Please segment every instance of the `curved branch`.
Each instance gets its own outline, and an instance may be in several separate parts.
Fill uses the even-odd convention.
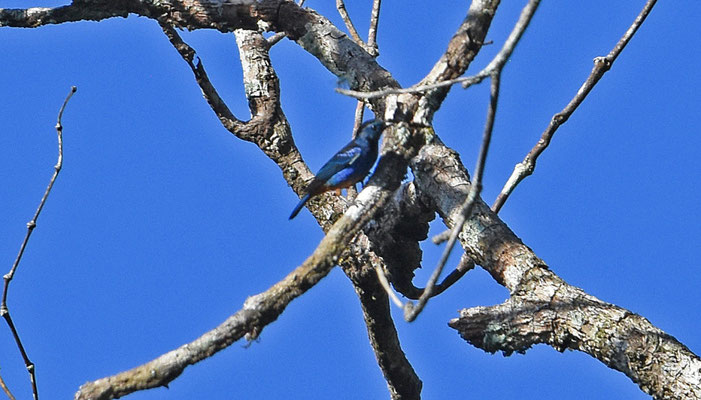
[[[494,279],[509,290],[512,297],[505,304],[491,308],[480,307],[462,312],[460,320],[451,324],[474,344],[489,351],[523,351],[532,343],[547,343],[559,350],[570,346],[569,341],[581,340],[571,345],[625,373],[644,390],[659,398],[668,398],[666,390],[674,390],[680,380],[681,393],[694,387],[699,390],[701,360],[687,348],[642,318],[622,308],[605,303],[566,283],[554,274],[480,199],[458,237],[466,253],[491,274]],[[421,193],[435,203],[441,216],[448,226],[452,226],[459,215],[461,206],[470,189],[470,179],[455,153],[437,140],[424,147],[412,163]],[[480,335],[464,324],[479,324],[486,329]],[[644,354],[644,360],[634,360],[634,354]],[[578,337],[579,333],[586,333],[586,339]],[[522,329],[504,330],[508,326]],[[655,368],[654,374],[646,369]],[[541,323],[548,326],[532,326]],[[614,356],[624,359],[610,359]]]
[[[0,26],[23,27],[36,27],[44,25],[87,20],[95,21],[134,14],[158,20],[161,24],[193,30],[200,29],[214,29],[224,32],[232,32],[238,29],[256,30],[263,28],[268,31],[283,32],[303,48],[319,59],[330,72],[347,82],[352,89],[367,91],[399,86],[386,70],[382,69],[366,51],[355,43],[325,18],[312,10],[302,8],[293,2],[282,0],[236,0],[232,1],[168,0],[153,2],[144,0],[106,1],[84,1],[67,6],[52,8],[0,9]],[[371,102],[377,115],[383,113],[383,102]]]

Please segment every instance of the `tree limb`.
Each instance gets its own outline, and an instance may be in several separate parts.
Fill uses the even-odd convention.
[[[420,399],[422,383],[409,362],[401,347],[395,326],[390,311],[390,307],[387,293],[381,285],[375,272],[375,268],[381,268],[382,260],[375,254],[369,250],[370,244],[367,236],[360,234],[350,247],[351,258],[346,262],[340,264],[344,271],[351,281],[360,300],[369,340],[379,365],[387,382],[392,400],[400,400]]]
[[[515,188],[521,181],[532,174],[535,168],[537,159],[549,145],[552,138],[559,127],[566,122],[612,65],[651,11],[657,0],[648,0],[643,8],[632,24],[607,56],[594,58],[594,66],[590,74],[572,99],[563,110],[553,116],[548,126],[542,134],[540,139],[526,156],[523,161],[517,164],[491,208],[498,213],[501,208]]]
[[[480,200],[459,235],[461,243],[467,254],[490,273],[494,279],[510,291],[512,298],[502,305],[491,308],[480,307],[462,312],[460,320],[453,320],[450,324],[472,343],[488,351],[523,351],[534,343],[547,343],[559,350],[566,347],[580,350],[625,373],[644,390],[658,398],[669,398],[667,390],[677,391],[673,398],[685,398],[682,394],[699,390],[701,360],[687,348],[642,318],[622,308],[605,303],[567,284],[553,272]],[[412,164],[421,193],[435,203],[441,216],[448,226],[452,226],[460,213],[460,208],[470,188],[469,178],[455,153],[437,140],[424,146]],[[488,328],[481,335],[469,328],[472,324]],[[545,325],[524,327],[524,324]],[[636,354],[643,359],[634,359]]]
[[[27,231],[21,245],[17,256],[9,272],[3,276],[4,283],[2,295],[2,299],[0,303],[0,315],[5,321],[11,332],[22,357],[29,375],[32,388],[33,398],[38,400],[38,393],[35,369],[35,365],[30,359],[23,345],[18,332],[11,316],[7,302],[10,285],[22,259],[32,233],[37,225],[37,221],[50,194],[63,165],[63,132],[62,117],[68,102],[76,91],[76,87],[72,86],[58,113],[57,122],[55,126],[57,137],[58,156],[57,161],[54,167],[54,171],[36,210],[32,218],[27,224]],[[2,387],[6,388],[3,382]]]
[[[507,355],[516,352],[522,353],[535,344],[544,343],[560,351],[568,349],[581,351],[591,355],[611,368],[622,372],[638,384],[642,390],[658,399],[690,399],[701,398],[701,359],[673,337],[656,328],[646,319],[625,309],[604,302],[585,293],[580,289],[569,285],[543,266],[529,271],[521,285],[521,289],[503,304],[489,307],[479,307],[462,310],[459,317],[450,322],[450,326],[456,329],[465,340],[477,347],[490,352],[500,351]]]

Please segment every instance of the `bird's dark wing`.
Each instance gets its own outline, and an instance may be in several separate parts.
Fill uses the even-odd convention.
[[[314,181],[326,182],[333,176],[349,166],[362,155],[362,149],[353,142],[348,144],[332,157],[317,173]]]

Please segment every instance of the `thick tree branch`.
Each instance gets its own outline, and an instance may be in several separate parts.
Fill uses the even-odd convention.
[[[355,241],[351,244],[349,253],[351,257],[347,261],[340,264],[346,274],[350,279],[360,300],[370,342],[381,370],[387,382],[392,400],[399,400],[420,399],[422,383],[407,359],[401,347],[394,323],[390,313],[390,307],[387,294],[379,282],[374,268],[381,268],[382,260],[372,252],[368,250],[371,246],[367,236],[359,235]]]
[[[640,386],[642,390],[658,399],[692,399],[701,398],[701,360],[673,337],[656,328],[646,319],[625,309],[604,302],[564,282],[552,272],[544,268],[533,268],[525,277],[520,290],[504,303],[496,306],[471,308],[461,311],[460,317],[451,321],[450,326],[456,329],[465,340],[477,347],[490,352],[501,351],[507,355],[516,352],[524,352],[533,345],[541,343],[547,344],[560,351],[567,349],[578,350],[591,355],[608,366],[624,373]]]
[[[378,170],[354,204],[341,219],[339,213],[328,213],[326,207],[316,210],[323,226],[329,230],[314,254],[298,269],[268,291],[248,300],[245,307],[219,327],[193,342],[132,370],[85,385],[76,398],[88,398],[97,393],[97,398],[109,398],[137,390],[165,385],[180,374],[185,368],[226,347],[248,332],[249,338],[256,337],[265,325],[275,320],[291,300],[302,294],[327,274],[353,237],[391,195],[400,182],[409,159],[416,153],[418,146],[413,134],[406,126],[397,129],[398,135],[388,134]],[[237,136],[255,143],[280,166],[286,179],[300,189],[300,175],[309,174],[292,141],[288,126],[279,104],[279,85],[267,53],[268,45],[259,33],[242,30],[236,31],[244,71],[244,84],[253,119],[245,123],[236,120],[223,103],[207,78],[201,63],[194,64],[194,51],[180,39],[174,29],[164,26],[164,31],[191,68],[211,106],[223,122],[235,120],[225,126]],[[388,380],[390,391],[399,398],[415,398],[409,394],[420,391],[420,383],[408,361],[391,363],[382,354],[402,354],[398,340],[389,341],[382,340],[375,347],[379,363]],[[368,325],[371,337],[387,338],[394,329],[389,316],[363,302],[369,321],[385,321],[380,331]],[[346,206],[339,200],[333,199],[331,206]],[[346,265],[358,265],[356,260]],[[371,253],[365,245],[365,253]]]
[[[386,379],[393,398],[419,398],[421,383],[402,351],[387,307],[383,307],[382,298],[383,294],[369,288],[365,292],[356,286],[364,312],[371,344],[377,356],[378,363]],[[284,118],[279,102],[279,85],[269,60],[266,47],[261,35],[252,31],[237,30],[236,34],[241,56],[244,73],[244,84],[253,117],[252,122],[256,120],[267,121],[277,118]],[[256,142],[265,153],[279,165],[289,183],[301,191],[305,180],[311,175],[291,140],[288,127],[284,136],[290,142],[290,146],[279,146],[273,152],[265,144],[282,142],[268,139],[266,135],[250,135],[242,136],[240,132],[230,129],[236,136]],[[367,281],[367,274],[352,272],[365,270],[366,254],[373,254],[369,249],[367,237],[361,234],[355,242],[356,257],[344,258],[344,271]],[[346,205],[339,199],[329,195],[322,207],[313,209],[322,227],[328,229]],[[221,103],[209,101],[224,123],[221,110],[214,106]],[[204,85],[203,91],[208,98],[208,85]],[[374,262],[380,262],[375,255]],[[264,140],[254,140],[261,136]],[[337,211],[329,213],[329,209]],[[249,130],[246,126],[242,130]],[[361,247],[358,242],[364,243]]]
[[[405,319],[412,322],[421,311],[433,293],[435,285],[450,255],[457,240],[458,235],[481,193],[483,175],[495,120],[500,89],[501,73],[506,62],[531,20],[539,3],[539,0],[530,0],[522,12],[516,25],[506,41],[502,50],[483,71],[488,71],[491,81],[490,100],[480,149],[474,172],[474,178],[469,192],[462,206],[459,218],[449,232],[448,239],[442,255],[432,275],[427,284],[424,292],[415,306],[409,302],[405,311]]]
[[[490,351],[524,351],[530,343],[547,343],[559,350],[567,346],[567,335],[577,336],[575,327],[579,324],[587,336],[587,341],[573,346],[624,372],[644,390],[659,398],[667,398],[664,390],[674,390],[676,380],[682,379],[680,394],[694,386],[698,390],[700,359],[688,349],[644,319],[624,309],[607,304],[567,284],[549,270],[546,264],[521,242],[487,205],[479,201],[458,237],[467,254],[510,291],[512,299],[503,305],[492,309],[480,308],[464,311],[460,322],[453,322],[471,342]],[[437,140],[425,146],[411,163],[422,194],[435,203],[439,213],[448,226],[452,226],[460,214],[460,208],[470,188],[469,178],[455,153]],[[558,324],[526,328],[534,331],[513,330],[512,336],[500,338],[498,334],[506,325],[498,325],[512,320],[515,328],[522,323],[549,322],[549,317]],[[490,327],[483,334],[484,340],[480,343],[479,336],[462,322]],[[610,356],[633,357],[633,354],[644,354],[644,360],[611,360]],[[550,339],[536,338],[534,332],[548,332],[544,335],[561,335]],[[602,315],[595,319],[594,314],[608,310],[619,317]],[[542,307],[547,316],[539,319],[536,315]],[[577,318],[590,315],[591,321],[578,322]],[[627,348],[647,351],[644,353],[628,352]],[[489,323],[483,320],[488,316],[494,317]],[[601,334],[592,334],[592,330],[601,330]],[[652,365],[654,374],[647,370]],[[685,398],[681,395],[672,398]]]
[[[291,301],[304,293],[325,277],[335,264],[335,260],[344,248],[344,241],[351,240],[354,233],[337,229],[325,237],[314,252],[304,263],[289,274],[282,280],[263,293],[248,298],[241,309],[217,327],[193,341],[167,353],[147,363],[116,375],[84,384],[76,394],[74,399],[115,399],[139,390],[165,386],[180,375],[185,369],[225,348],[246,335],[248,340],[252,340],[258,337],[266,325],[276,320]]]
[[[417,149],[416,142],[394,142],[390,140],[377,171],[355,202],[341,218],[335,222],[312,255],[299,267],[285,278],[265,292],[248,299],[243,308],[219,326],[196,340],[143,365],[111,377],[84,384],[74,398],[79,399],[114,399],[135,391],[163,386],[180,375],[187,366],[192,365],[225,348],[246,334],[250,340],[256,338],[265,326],[277,319],[291,301],[305,292],[326,276],[354,237],[382,206],[399,185],[401,178],[397,173],[413,154],[410,149]]]
[[[322,279],[335,264],[341,264],[353,282],[363,305],[369,337],[394,398],[412,398],[419,393],[421,384],[402,352],[389,316],[386,297],[370,270],[380,262],[369,249],[379,248],[377,240],[360,232],[394,196],[410,161],[420,202],[435,207],[448,226],[453,226],[470,187],[469,177],[456,154],[444,146],[430,128],[431,119],[450,89],[441,85],[422,94],[410,93],[372,99],[369,103],[377,115],[396,122],[405,121],[386,133],[382,156],[376,172],[351,206],[329,194],[311,203],[312,212],[327,233],[317,249],[298,269],[267,291],[247,300],[243,308],[212,332],[141,367],[84,386],[76,398],[113,398],[141,388],[164,385],[179,375],[184,368],[225,347],[247,334],[249,338],[257,337],[266,324],[275,320],[290,302]],[[281,169],[286,180],[299,192],[310,174],[296,148],[279,103],[279,84],[272,68],[256,62],[257,51],[267,60],[267,42],[257,33],[248,30],[262,28],[283,33],[317,58],[332,73],[348,82],[351,89],[365,91],[400,87],[390,74],[376,63],[371,56],[323,17],[286,0],[192,1],[148,1],[126,0],[114,2],[85,0],[57,9],[0,10],[0,26],[34,26],[80,20],[98,20],[132,13],[156,19],[164,26],[236,32],[246,71],[244,78],[252,119],[243,123],[213,101],[215,91],[206,88],[208,82],[204,70],[172,28],[164,28],[172,42],[189,65],[213,108],[231,132],[243,139],[256,143]],[[546,306],[541,298],[524,297],[525,308],[510,304],[510,310],[523,310],[535,304],[545,309],[567,304],[570,287],[548,270],[546,265],[511,232],[481,201],[477,201],[458,237],[467,254],[490,272],[495,279],[510,290],[513,303],[547,279],[558,284]],[[463,74],[481,47],[499,1],[473,0],[467,17],[450,42],[447,51],[420,84],[429,85],[454,80]],[[670,341],[679,358],[690,361],[673,371],[692,376],[698,372],[698,358],[685,348]],[[580,348],[606,361],[609,354],[619,355],[612,346],[621,342],[603,340]],[[629,363],[632,378],[646,388],[656,387],[635,363]],[[582,293],[574,298],[587,301],[601,312],[609,305]],[[658,348],[648,358],[655,365],[666,365]],[[567,343],[553,340],[551,344],[560,350]],[[624,310],[611,306],[624,313],[622,319],[634,319]],[[577,329],[558,331],[574,335]],[[411,226],[420,231],[422,221]]]
[[[68,6],[53,8],[0,9],[0,26],[30,27],[86,20],[101,20],[114,17],[123,17],[134,14],[158,20],[161,24],[193,30],[200,29],[214,29],[224,32],[232,32],[238,29],[258,30],[261,26],[268,31],[282,32],[316,57],[335,75],[347,81],[351,89],[367,91],[399,86],[386,71],[378,66],[370,55],[327,20],[312,10],[302,8],[293,2],[282,0],[239,0],[222,2],[218,1],[187,0],[177,1],[170,0],[154,1],[141,0],[107,1],[90,1],[84,0]],[[383,109],[375,109],[376,113],[383,114]]]

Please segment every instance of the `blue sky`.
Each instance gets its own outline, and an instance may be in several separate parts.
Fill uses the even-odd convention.
[[[152,19],[132,17],[29,29],[0,28],[0,50],[4,56],[0,88],[0,271],[9,270],[56,160],[55,118],[71,84],[79,88],[64,114],[64,168],[42,214],[10,292],[9,306],[31,359],[36,363],[40,395],[44,398],[70,398],[82,383],[132,368],[200,336],[240,308],[246,297],[267,289],[305,259],[323,235],[306,209],[293,221],[286,220],[297,199],[275,166],[253,145],[232,137],[207,106],[189,70]],[[697,19],[701,4],[660,2],[616,63],[557,136],[538,164],[536,173],[521,184],[499,215],[561,277],[591,294],[642,315],[699,354],[701,319],[699,240],[701,236],[700,139],[700,54],[694,45],[701,32]],[[131,395],[133,399],[248,398],[388,398],[386,386],[369,347],[356,295],[338,268],[298,300],[249,347],[242,342],[187,370],[170,386]],[[478,268],[429,305],[415,323],[405,323],[395,309],[400,341],[424,385],[423,398],[648,398],[628,378],[584,354],[537,346],[522,356],[489,355],[463,342],[447,324],[460,308],[501,303],[509,293]],[[505,71],[493,141],[486,168],[483,198],[490,204],[514,167],[537,140],[553,114],[564,108],[591,70],[593,57],[607,54],[641,9],[644,2],[597,2],[543,2]],[[270,53],[281,80],[283,106],[305,159],[315,171],[350,138],[355,101],[333,92],[338,80],[295,44],[284,39]],[[427,73],[464,17],[466,2],[448,1],[417,5],[385,0],[379,28],[380,63],[404,86],[412,85]],[[455,87],[435,117],[436,132],[473,169],[486,112],[488,87],[484,84],[465,90]],[[183,38],[198,51],[214,83],[239,118],[248,117],[234,36],[213,32],[183,32]],[[30,396],[27,374],[7,328],[0,326],[0,373],[18,398]],[[488,63],[510,31],[523,3],[503,2],[487,38],[495,43],[484,48],[471,73]],[[361,32],[366,32],[370,0],[346,5]],[[417,279],[422,286],[442,249],[424,242],[425,264]],[[342,26],[331,1],[310,0],[306,4]],[[0,1],[0,7],[25,7],[29,1]],[[36,1],[31,5],[50,6],[63,3]],[[432,234],[442,231],[441,222],[434,222]]]

